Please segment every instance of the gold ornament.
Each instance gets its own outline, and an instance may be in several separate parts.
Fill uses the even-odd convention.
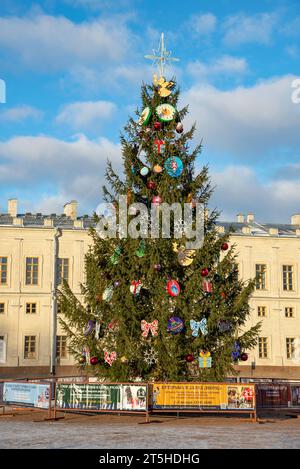
[[[154,73],[153,80],[154,86],[159,87],[158,94],[162,97],[166,97],[170,95],[171,93],[171,89],[173,88],[174,84],[174,82],[170,81],[171,82],[167,82],[164,77],[161,76],[158,80],[156,73],[155,75]]]
[[[173,251],[177,253],[178,255],[178,260],[179,264],[183,266],[187,266],[191,265],[194,259],[193,259],[196,253],[196,251],[195,250],[187,249],[182,245],[178,247],[178,243],[174,241],[173,246]]]
[[[122,363],[127,363],[128,361],[127,357],[126,356],[122,356],[120,359]]]

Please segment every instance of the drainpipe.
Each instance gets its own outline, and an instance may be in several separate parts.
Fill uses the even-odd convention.
[[[58,238],[62,236],[62,231],[60,228],[56,228],[54,232],[53,255],[53,275],[51,297],[51,345],[50,368],[50,374],[55,376],[56,372],[56,345],[57,323],[57,264],[59,243]]]

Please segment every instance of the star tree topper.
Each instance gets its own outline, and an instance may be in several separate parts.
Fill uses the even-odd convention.
[[[166,50],[164,42],[164,33],[162,33],[159,45],[159,49],[157,51],[153,51],[154,55],[145,55],[144,57],[153,61],[154,64],[155,62],[158,68],[159,76],[159,77],[163,77],[164,75],[164,70],[167,63],[168,62],[172,62],[179,61],[179,59],[178,58],[170,57],[171,56],[171,52]]]

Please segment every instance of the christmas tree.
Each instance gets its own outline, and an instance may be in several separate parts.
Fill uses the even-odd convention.
[[[196,175],[195,162],[201,150],[201,143],[190,150],[195,126],[185,131],[182,123],[189,108],[176,109],[180,93],[174,78],[168,82],[163,75],[164,65],[169,56],[165,51],[162,37],[160,56],[154,56],[159,63],[158,74],[153,76],[153,84],[143,84],[141,91],[141,108],[137,110],[137,118],[130,118],[121,137],[124,177],[120,177],[108,162],[106,174],[111,189],[104,188],[104,200],[113,207],[109,220],[100,214],[94,214],[95,225],[90,231],[92,242],[85,259],[86,281],[81,287],[84,301],[80,302],[65,281],[59,293],[60,323],[68,337],[69,349],[79,364],[92,374],[112,381],[157,380],[173,380],[221,381],[229,374],[234,374],[234,364],[241,360],[247,360],[247,351],[256,346],[260,323],[246,330],[245,325],[250,312],[249,298],[254,288],[254,281],[243,282],[239,279],[234,246],[229,246],[229,233],[219,234],[216,223],[219,213],[215,210],[208,212],[207,207],[212,191],[207,165]],[[188,227],[195,234],[201,212],[199,208],[205,208],[202,218],[204,233],[200,246],[192,247]],[[164,224],[160,209],[167,204],[177,208],[170,212],[169,226]],[[178,208],[190,207],[188,221],[180,215]],[[163,226],[158,237],[157,230]]]

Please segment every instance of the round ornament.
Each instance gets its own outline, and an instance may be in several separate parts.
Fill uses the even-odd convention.
[[[97,357],[94,356],[90,358],[90,364],[93,365],[97,365],[99,361]]]
[[[201,271],[201,276],[204,277],[208,276],[209,272],[210,271],[206,268],[203,268]]]
[[[163,170],[162,166],[158,165],[156,165],[153,167],[153,171],[158,174],[162,172]]]
[[[106,288],[103,293],[102,298],[103,300],[108,302],[112,299],[113,293],[113,286],[109,286],[111,287]]]
[[[172,317],[168,319],[167,326],[167,330],[173,334],[177,334],[183,331],[184,327],[184,323],[182,319],[178,317],[174,316],[172,316]]]
[[[176,126],[176,132],[178,133],[182,133],[183,131],[183,124],[180,122],[178,122]]]
[[[154,196],[152,199],[152,204],[158,206],[163,202],[163,199],[159,196]]]
[[[83,356],[79,358],[79,364],[85,364],[86,362],[86,358],[87,357]]]
[[[120,359],[121,362],[125,364],[129,363],[128,362],[128,360],[126,356],[122,356]]]
[[[175,280],[171,280],[167,282],[167,290],[169,294],[169,295],[174,297],[179,295],[180,291],[180,287],[177,281]]]
[[[248,359],[248,354],[244,352],[244,353],[241,354],[240,359],[243,361],[247,361]]]
[[[141,168],[140,173],[142,176],[147,176],[147,175],[149,172],[149,168],[148,168],[145,166]]]
[[[151,116],[151,112],[152,112],[150,107],[146,107],[142,112],[141,116],[140,114],[139,122],[138,120],[139,125],[147,125]]]
[[[95,322],[91,320],[89,320],[85,326],[84,329],[84,335],[86,336],[90,335],[93,331],[95,327]]]
[[[153,126],[154,124],[154,129],[158,131],[161,130],[162,125],[161,124],[160,122],[154,122]]]
[[[224,242],[226,243],[224,243],[221,245],[221,249],[224,251],[228,250],[229,246],[228,243]]]
[[[168,104],[162,104],[156,107],[156,113],[159,119],[160,120],[164,122],[168,122],[172,121],[176,113],[176,110],[172,105]]]
[[[221,298],[224,299],[226,298],[226,294],[223,292],[221,292]]]
[[[194,355],[190,354],[188,354],[187,356],[186,354],[186,358],[185,356],[186,361],[190,363],[194,361]]]
[[[156,188],[156,183],[153,181],[148,181],[147,184],[147,188],[151,190],[157,189]]]
[[[166,160],[164,165],[167,172],[171,177],[179,177],[181,174],[183,170],[183,164],[180,158],[176,157],[177,156],[173,156],[171,157],[170,157]]]
[[[159,264],[154,264],[154,268],[156,271],[160,271],[161,269],[161,265]]]
[[[114,284],[115,287],[117,287],[121,284],[120,283],[119,281],[115,281]]]

